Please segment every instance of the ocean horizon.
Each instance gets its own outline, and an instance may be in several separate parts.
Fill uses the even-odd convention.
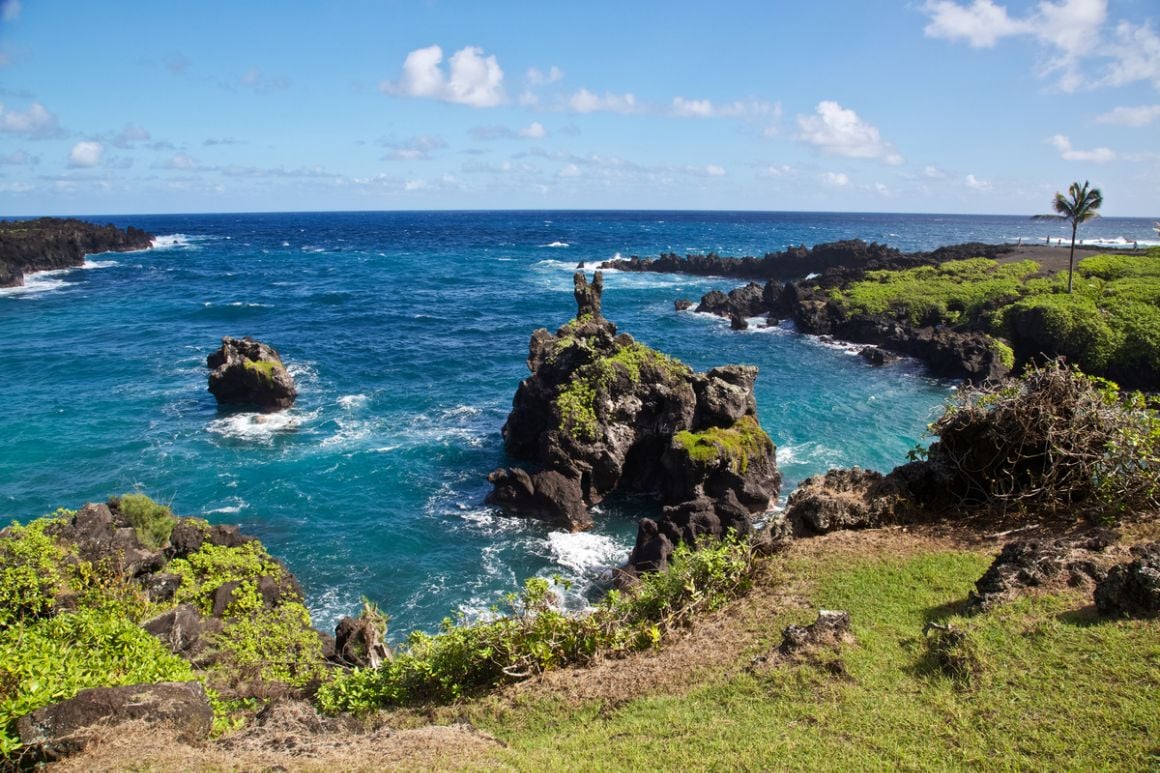
[[[998,243],[1070,238],[1070,227],[1014,216],[874,213],[554,210],[251,213],[84,216],[91,221],[143,228],[157,236],[153,250],[91,256],[83,269],[32,274],[25,287],[0,290],[1,398],[12,408],[0,418],[0,516],[22,520],[137,489],[185,514],[243,526],[300,577],[317,627],[325,629],[368,597],[392,617],[392,639],[415,629],[432,630],[445,616],[484,614],[529,577],[559,575],[573,582],[565,603],[579,609],[600,592],[610,570],[628,556],[639,518],[657,510],[650,497],[618,497],[601,504],[594,530],[575,534],[504,515],[483,504],[489,470],[508,464],[500,432],[520,380],[532,330],[559,327],[574,315],[571,273],[619,257],[715,252],[727,256],[760,255],[794,246],[858,238],[912,251],[971,241]],[[904,462],[955,387],[910,361],[873,369],[849,347],[800,335],[787,324],[731,332],[726,320],[674,310],[672,301],[738,285],[735,279],[605,272],[604,313],[626,333],[701,370],[734,362],[758,365],[758,416],[775,443],[786,495],[801,479],[838,465],[887,469]],[[270,416],[220,410],[207,390],[205,358],[225,336],[253,336],[278,348],[301,391],[293,409]],[[1106,217],[1081,226],[1082,243],[1111,248],[1160,245],[1150,219]]]

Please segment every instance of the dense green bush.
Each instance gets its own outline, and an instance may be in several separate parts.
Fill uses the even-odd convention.
[[[195,678],[189,664],[169,651],[163,643],[127,618],[120,607],[112,606],[67,612],[34,621],[20,622],[0,630],[0,754],[7,755],[20,746],[12,725],[16,719],[36,709],[71,697],[82,690],[94,687],[170,681],[187,681]]]
[[[1037,296],[1005,307],[1001,312],[1002,330],[1024,357],[1042,355],[1049,357],[1064,356],[1087,372],[1104,373],[1113,361],[1123,342],[1123,332],[1114,330],[1101,310],[1091,298],[1076,293]]]
[[[0,539],[0,630],[27,619],[37,618],[51,611],[56,593],[65,582],[62,570],[63,552],[45,530],[52,520],[40,519],[26,526],[13,523],[6,531],[6,536]]]
[[[177,521],[170,508],[156,502],[146,495],[138,493],[130,493],[110,500],[109,505],[120,512],[134,528],[139,540],[145,545],[155,549],[164,546],[168,540]]]
[[[515,681],[567,664],[586,662],[599,653],[614,654],[657,646],[668,631],[688,623],[696,612],[715,608],[750,589],[755,569],[754,556],[747,543],[732,538],[696,551],[679,546],[667,572],[646,575],[630,593],[611,592],[592,612],[573,616],[554,608],[550,582],[539,577],[528,581],[521,595],[508,597],[511,614],[488,622],[455,624],[446,619],[439,634],[412,633],[405,647],[379,669],[355,669],[319,689],[318,701],[323,710],[363,712],[390,705],[449,701],[502,683]]]

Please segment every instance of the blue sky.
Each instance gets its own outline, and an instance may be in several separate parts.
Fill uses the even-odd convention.
[[[599,2],[555,4],[364,0],[272,3],[0,0],[0,215],[255,211],[540,208],[810,210],[1029,214],[1046,210],[1054,192],[1088,178],[1103,190],[1107,215],[1154,216],[1160,213],[1160,9],[1153,0],[831,2]]]

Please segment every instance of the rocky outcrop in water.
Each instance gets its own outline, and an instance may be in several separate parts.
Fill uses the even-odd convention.
[[[153,235],[133,227],[119,229],[112,225],[99,226],[75,219],[41,218],[37,220],[0,222],[0,287],[23,286],[25,274],[40,271],[73,268],[83,265],[85,255],[105,252],[119,252],[146,249],[152,246]]]
[[[297,396],[295,384],[274,347],[247,337],[240,339],[223,336],[221,348],[207,357],[207,365],[211,371],[209,375],[209,390],[221,405],[253,406],[263,411],[276,411],[290,408]]]
[[[600,315],[601,273],[590,286],[579,272],[575,279],[579,316],[553,333],[541,328],[532,334],[527,365],[532,375],[519,384],[503,434],[508,454],[532,466],[496,470],[488,477],[494,488],[487,500],[516,514],[538,518],[575,531],[592,524],[590,508],[617,491],[658,493],[664,506],[660,519],[643,521],[629,566],[641,569],[662,569],[674,545],[723,534],[729,529],[748,534],[751,514],[763,512],[781,488],[772,443],[758,423],[753,390],[757,368],[732,365],[697,374],[681,363],[639,343]]]

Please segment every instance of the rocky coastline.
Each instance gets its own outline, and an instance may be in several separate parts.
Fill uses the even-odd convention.
[[[105,252],[124,252],[151,248],[153,235],[131,226],[122,230],[110,224],[101,226],[76,219],[40,218],[26,221],[0,221],[0,288],[23,286],[25,276],[33,272],[74,268],[83,265],[85,256]]]

